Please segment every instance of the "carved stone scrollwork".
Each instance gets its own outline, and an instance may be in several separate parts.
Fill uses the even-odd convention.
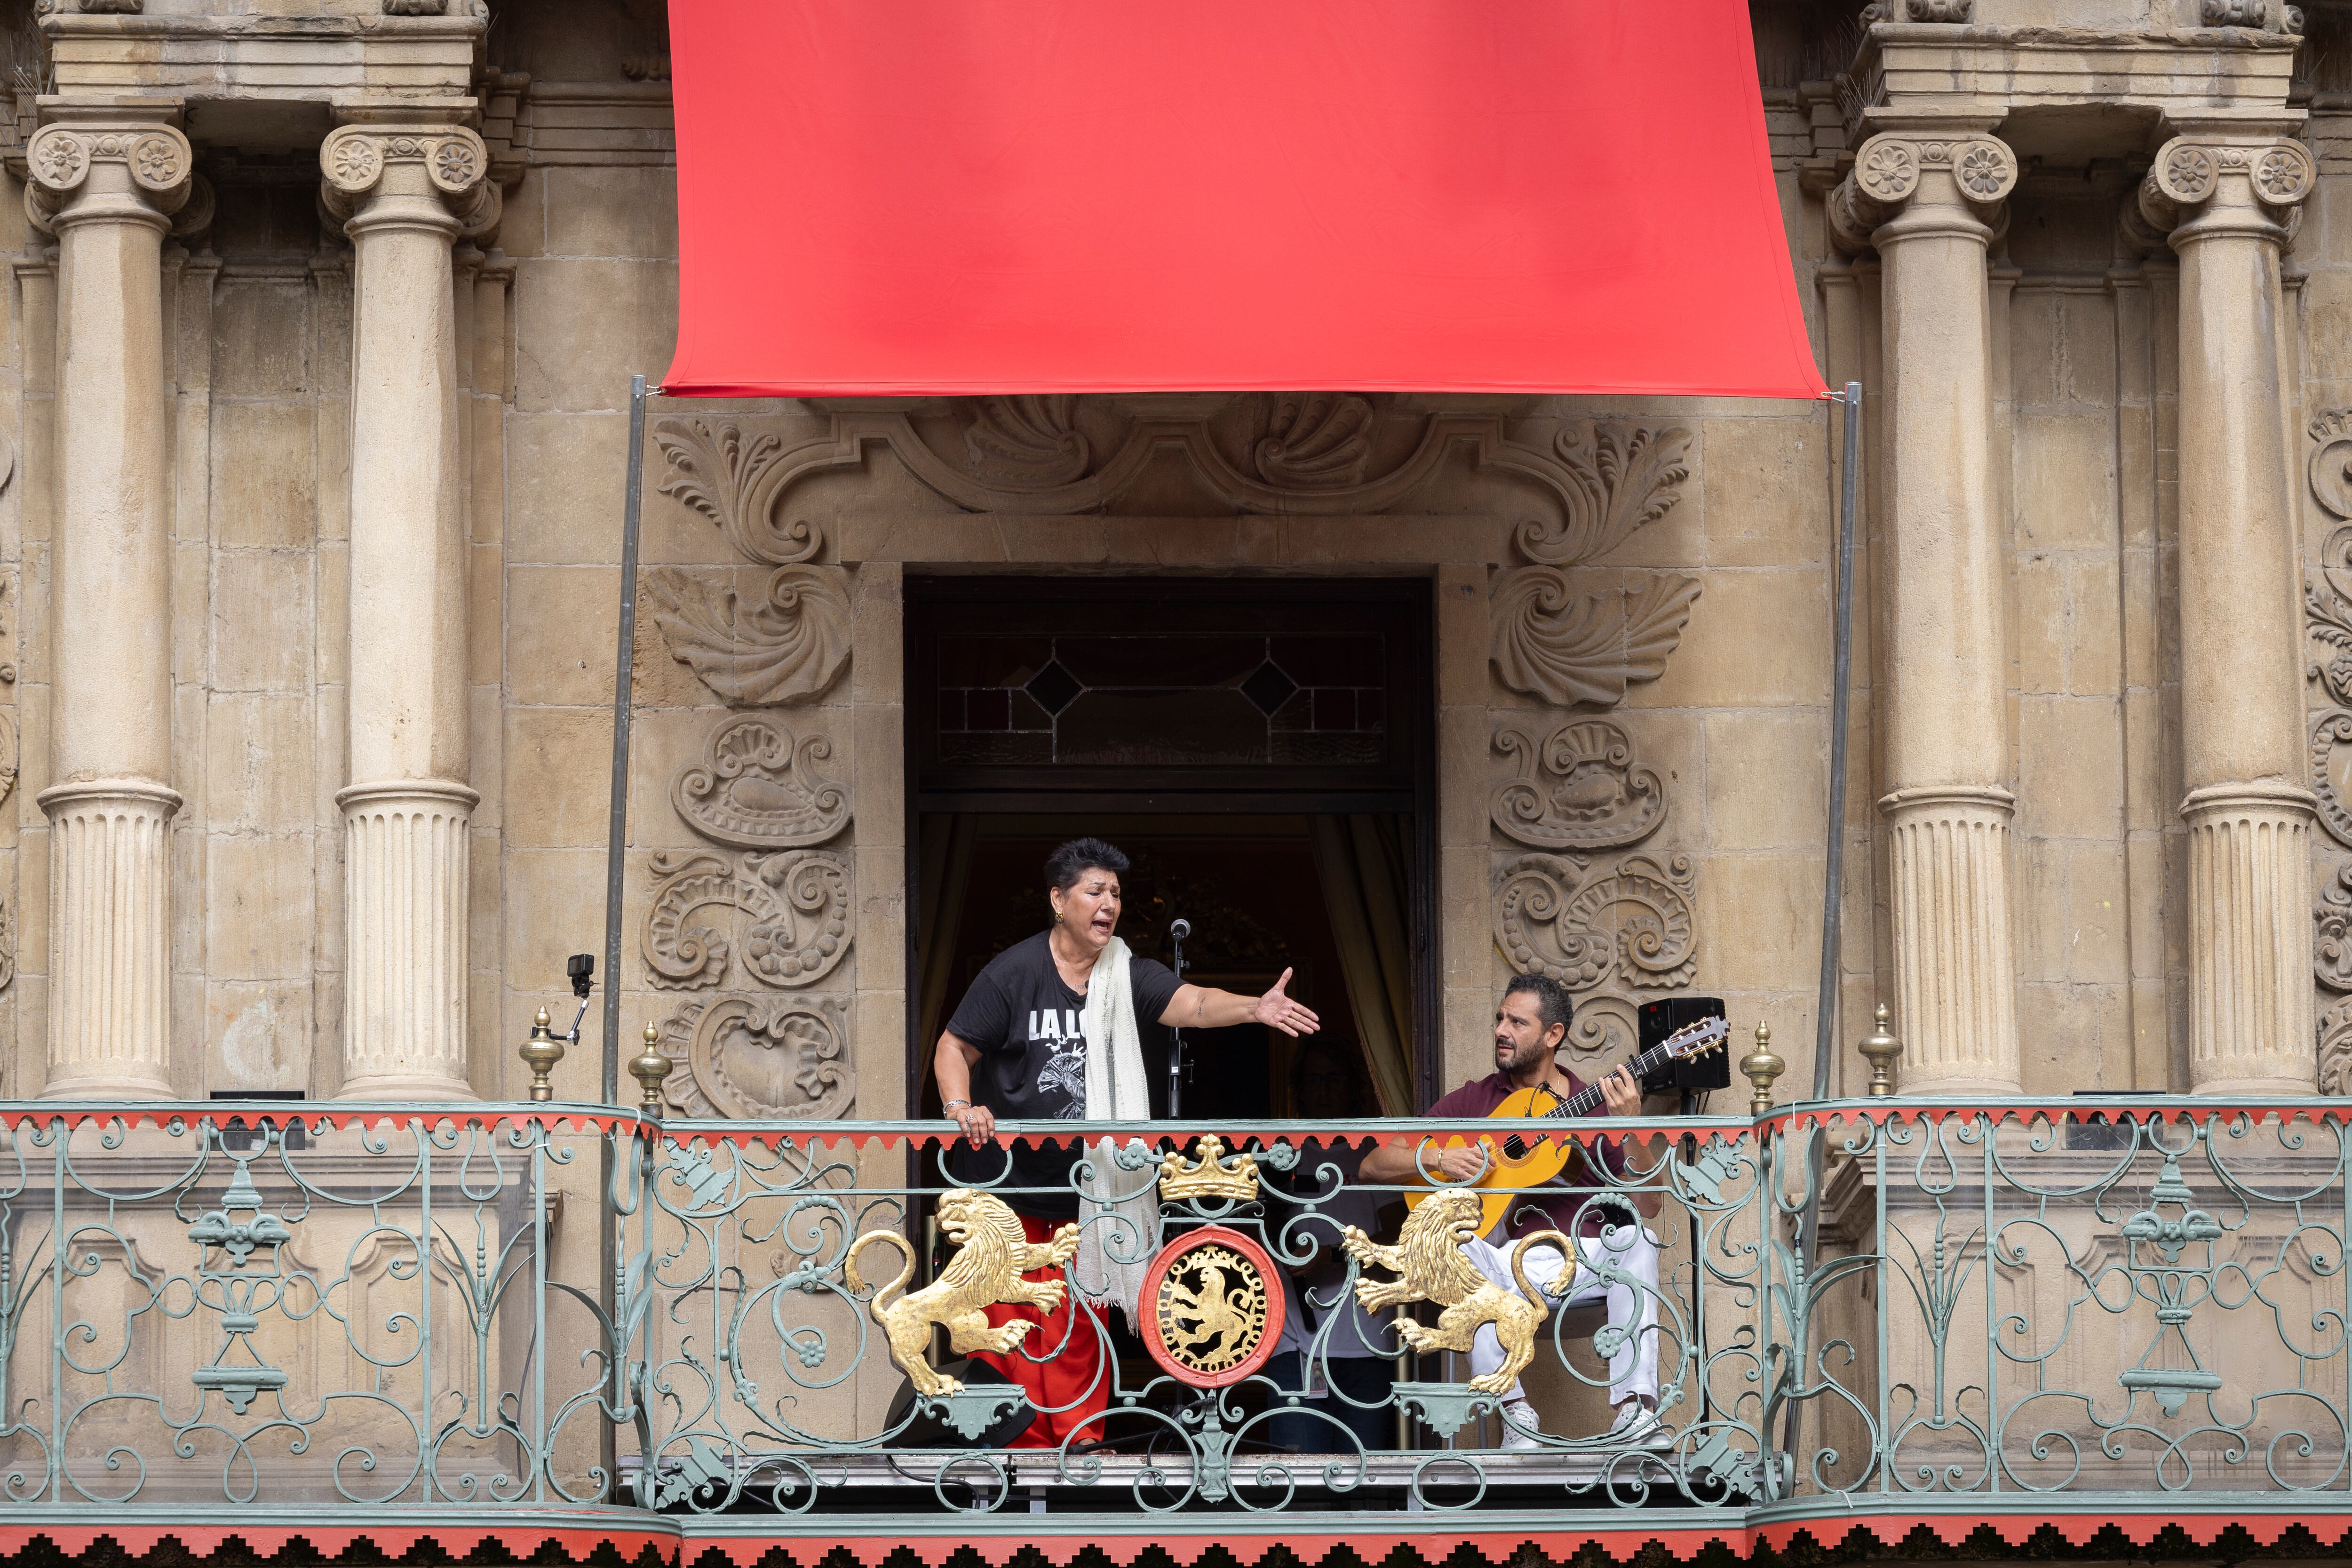
[[[2311,722],[2311,786],[2316,798],[2319,819],[2326,830],[2341,844],[2352,848],[2352,814],[2337,784],[2336,750],[2352,740],[2352,710],[2332,709],[2315,715]]]
[[[1622,700],[1628,684],[1654,680],[1661,677],[1701,590],[1697,579],[1685,576],[1655,576],[1643,589],[1576,595],[1565,573],[1550,566],[1528,566],[1507,575],[1496,591],[1490,658],[1505,685],[1561,707],[1581,702],[1608,707]]]
[[[653,616],[674,657],[688,666],[708,689],[730,706],[752,707],[800,702],[825,691],[840,676],[850,659],[850,603],[841,568],[782,565],[767,577],[759,603],[747,603],[736,589],[678,568],[662,568],[647,573],[643,582]]]
[[[2352,992],[2352,863],[2340,868],[2312,906],[2315,930],[2315,973],[2319,984],[2336,992]]]
[[[782,565],[812,560],[823,543],[822,532],[807,520],[779,521],[774,513],[785,490],[801,472],[786,460],[782,440],[772,434],[749,437],[732,423],[714,425],[697,418],[665,418],[655,423],[654,438],[671,466],[659,489],[714,522],[736,548],[751,560]]]
[[[2310,421],[2307,432],[2317,445],[2307,463],[2307,478],[2315,498],[2326,511],[2339,519],[2352,519],[2352,410],[2324,410]],[[2342,559],[2332,537],[2326,553],[2331,563]]]
[[[1906,0],[1906,16],[1911,22],[1957,24],[1972,21],[1975,0]]]
[[[654,856],[651,868],[656,882],[641,923],[641,950],[654,985],[667,989],[702,989],[720,984],[731,956],[760,984],[779,988],[810,985],[837,964],[851,945],[848,926],[849,868],[840,858],[819,851],[797,850],[771,855],[747,855],[735,861],[707,854],[667,852]],[[730,925],[742,939],[739,953],[724,931],[689,921],[697,910],[713,907],[732,908],[740,918]]]
[[[856,1081],[847,1047],[847,998],[837,996],[790,995],[711,998],[692,1002],[661,1026],[660,1048],[686,1070],[672,1072],[664,1089],[671,1104],[688,1117],[836,1120],[855,1103]]]
[[[1643,527],[1658,520],[1681,499],[1679,486],[1690,478],[1686,461],[1691,432],[1679,426],[1660,428],[1601,423],[1587,427],[1570,426],[1560,431],[1554,441],[1562,467],[1571,480],[1563,523],[1556,526],[1531,521],[1519,524],[1514,541],[1531,562],[1561,567],[1598,560]]]
[[[835,411],[824,433],[789,442],[774,435],[747,435],[738,425],[674,417],[656,421],[653,436],[672,466],[660,489],[711,518],[751,559],[781,564],[813,559],[822,534],[814,522],[782,514],[793,488],[816,475],[862,467],[868,446],[884,447],[915,479],[963,510],[1070,516],[1115,504],[1169,455],[1189,463],[1197,485],[1220,506],[1248,514],[1360,515],[1386,511],[1410,500],[1460,449],[1476,470],[1524,481],[1549,496],[1568,521],[1529,524],[1522,542],[1534,560],[1562,565],[1590,559],[1670,505],[1679,456],[1687,436],[1680,430],[1567,427],[1547,441],[1527,439],[1502,415],[1430,412],[1376,444],[1371,428],[1381,416],[1370,400],[1352,394],[1253,395],[1197,417],[1130,416],[1115,397],[1090,404],[1061,396],[960,398],[922,420],[906,412]],[[1403,458],[1376,468],[1372,458],[1410,433]],[[1077,426],[1083,413],[1100,428],[1093,437]]]
[[[1524,731],[1507,726],[1497,730],[1493,742],[1496,751],[1517,760],[1517,775],[1496,785],[1490,799],[1490,816],[1497,830],[1520,843],[1539,848],[1588,851],[1634,844],[1656,829],[1667,816],[1664,784],[1654,771],[1635,762],[1631,741],[1618,725],[1601,718],[1563,723],[1538,747]]]
[[[672,782],[671,799],[682,820],[702,837],[735,847],[772,850],[819,844],[839,833],[851,818],[845,790],[817,773],[814,764],[831,756],[831,742],[816,734],[796,744],[792,732],[761,715],[743,715],[719,724],[706,742],[702,762],[681,771]]]
[[[2317,1030],[2317,1087],[2320,1094],[2340,1096],[2352,1092],[2352,1001],[2340,1002],[2319,1016]]]
[[[1540,970],[1580,992],[1612,978],[1639,989],[1672,988],[1687,983],[1696,972],[1695,878],[1690,860],[1681,855],[1663,863],[1649,855],[1631,855],[1590,873],[1579,858],[1532,853],[1511,860],[1498,868],[1495,896],[1496,940],[1505,955],[1522,970]]]
[[[1576,998],[1574,1013],[1566,1039],[1568,1049],[1578,1057],[1614,1065],[1638,1050],[1639,1023],[1635,1002],[1625,996],[1605,994]]]

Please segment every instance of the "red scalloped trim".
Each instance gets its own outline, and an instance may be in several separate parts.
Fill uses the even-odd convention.
[[[2078,1118],[2092,1113],[2135,1120],[2203,1124],[2217,1118],[2276,1116],[2283,1125],[2303,1120],[2316,1127],[2329,1123],[2352,1124],[2352,1102],[2338,1104],[2325,1100],[2289,1100],[2268,1103],[2241,1104],[2137,1105],[2129,1103],[2086,1106],[2077,1102],[1999,1106],[1966,1102],[1844,1105],[1832,1110],[1784,1109],[1755,1121],[1758,1131],[1813,1126],[1829,1127],[1861,1120],[1882,1125],[1890,1119],[1939,1122],[1957,1116],[1983,1116],[2011,1119],[2026,1125],[2041,1120],[2054,1125],[2070,1116]]]
[[[1885,1550],[1898,1548],[1920,1530],[1954,1550],[1988,1526],[2011,1548],[2022,1548],[2045,1529],[2083,1549],[2111,1525],[2141,1548],[2176,1526],[2198,1547],[2211,1547],[2233,1526],[2267,1549],[2300,1526],[2325,1549],[2352,1534],[2352,1513],[2137,1513],[2108,1515],[1857,1510],[1851,1514],[1735,1528],[1484,1531],[1435,1525],[1307,1532],[1291,1528],[1310,1517],[1186,1515],[1112,1521],[1046,1516],[1028,1533],[957,1533],[949,1522],[937,1534],[899,1528],[883,1532],[802,1533],[793,1521],[782,1529],[710,1529],[716,1521],[651,1519],[643,1529],[500,1524],[337,1524],[318,1526],[0,1523],[0,1554],[17,1555],[39,1541],[74,1556],[108,1543],[138,1557],[170,1542],[198,1557],[210,1557],[233,1542],[268,1558],[299,1542],[329,1558],[362,1543],[391,1558],[429,1541],[455,1559],[491,1542],[525,1560],[551,1543],[577,1563],[609,1546],[634,1563],[649,1552],[671,1568],[716,1553],[741,1568],[755,1568],[773,1551],[802,1568],[814,1568],[837,1549],[875,1568],[903,1548],[930,1568],[942,1568],[967,1546],[993,1568],[1003,1568],[1026,1547],[1064,1566],[1090,1546],[1121,1565],[1157,1547],[1188,1568],[1215,1547],[1253,1566],[1277,1544],[1315,1563],[1341,1545],[1375,1563],[1402,1545],[1433,1563],[1466,1546],[1499,1564],[1531,1548],[1558,1562],[1594,1545],[1622,1563],[1651,1550],[1687,1559],[1713,1545],[1751,1558],[1759,1547],[1784,1553],[1801,1539],[1822,1550],[1837,1550],[1864,1537]]]
[[[129,1102],[109,1107],[47,1107],[37,1102],[0,1105],[0,1125],[8,1128],[63,1121],[71,1129],[93,1122],[122,1122],[135,1129],[142,1124],[160,1128],[173,1118],[186,1121],[260,1116],[341,1129],[404,1126],[412,1121],[491,1125],[538,1122],[554,1131],[595,1131],[648,1130],[654,1125],[633,1111],[563,1110],[551,1113],[455,1104],[445,1110],[331,1109],[317,1102],[214,1102],[200,1104]]]
[[[0,1526],[0,1553],[14,1557],[42,1540],[68,1555],[77,1555],[108,1542],[131,1555],[145,1555],[170,1542],[195,1556],[209,1557],[234,1542],[259,1556],[271,1557],[299,1542],[323,1556],[340,1556],[355,1544],[369,1544],[388,1558],[397,1558],[421,1543],[430,1542],[458,1559],[487,1543],[498,1543],[518,1560],[527,1560],[551,1542],[577,1561],[584,1562],[601,1547],[611,1546],[633,1563],[649,1550],[675,1568],[681,1542],[672,1521],[661,1520],[642,1529],[436,1524],[389,1528],[365,1523],[313,1526],[65,1525],[47,1523]]]

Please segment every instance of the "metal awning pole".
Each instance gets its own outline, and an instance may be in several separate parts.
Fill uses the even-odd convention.
[[[601,1095],[604,1104],[618,1103],[621,953],[636,587],[643,484],[643,455],[647,385],[643,374],[632,377],[625,500],[608,831]]]
[[[1839,973],[1844,806],[1852,680],[1853,548],[1858,490],[1861,383],[1849,380],[1841,394],[1830,395],[1843,406],[1831,729],[1822,946],[1811,1100],[1827,1099],[1834,1045]],[[1806,1197],[1797,1241],[1804,1258],[1803,1288],[1809,1290],[1819,1259],[1819,1213],[1823,1175],[1825,1131],[1817,1123],[1808,1134]],[[1782,1448],[1798,1463],[1800,1403],[1791,1397],[1785,1410]],[[1793,1377],[1801,1387],[1810,1356],[1810,1332],[1794,1348]]]
[[[624,516],[608,830],[601,1091],[603,1104],[618,1104],[621,954],[637,566],[642,504],[644,437],[647,387],[643,374],[632,377]],[[626,1350],[619,1333],[616,1265],[621,1249],[612,1197],[618,1168],[615,1131],[601,1140],[597,1212],[599,1300],[612,1337],[607,1348],[608,1412],[622,1410],[627,1398]],[[609,1413],[600,1423],[599,1458],[605,1484],[605,1501],[620,1500],[615,1425]]]

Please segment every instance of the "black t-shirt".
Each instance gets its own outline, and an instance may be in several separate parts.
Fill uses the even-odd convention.
[[[1082,1032],[1087,995],[1064,983],[1051,953],[1047,931],[1001,952],[977,976],[946,1027],[982,1054],[972,1074],[971,1098],[1001,1120],[1081,1119],[1084,1113],[1086,1042]],[[1007,1193],[1004,1198],[1016,1211],[1055,1220],[1076,1217],[1077,1202],[1068,1176],[1074,1152],[1014,1147],[1010,1174],[1005,1174],[1005,1152],[959,1142],[950,1155],[949,1169],[958,1180],[982,1184],[1002,1174],[1006,1187],[1040,1187],[1042,1193]],[[1136,1018],[1148,1030],[1165,1010],[1181,984],[1169,967],[1130,952],[1129,978]]]

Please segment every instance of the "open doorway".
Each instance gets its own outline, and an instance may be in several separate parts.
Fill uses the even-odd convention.
[[[1120,933],[1135,952],[1169,963],[1172,921],[1189,921],[1186,978],[1244,992],[1262,991],[1290,966],[1293,992],[1324,1018],[1320,1035],[1296,1042],[1256,1026],[1186,1034],[1185,1121],[1408,1114],[1431,1101],[1436,1059],[1430,588],[1424,580],[908,579],[906,586],[911,881],[909,1102],[920,1117],[939,1113],[929,1062],[940,1030],[982,964],[1047,921],[1042,864],[1053,846],[1080,834],[1109,838],[1131,858]],[[1155,1116],[1167,1115],[1167,1037],[1147,1028]]]

